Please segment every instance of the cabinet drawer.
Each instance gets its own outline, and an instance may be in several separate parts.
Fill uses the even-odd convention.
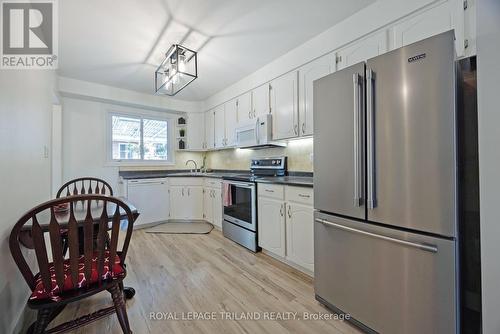
[[[300,203],[313,206],[313,188],[300,187],[292,186],[287,186],[285,190],[286,196],[286,200]]]
[[[222,183],[221,179],[211,178],[205,178],[205,187],[218,188],[220,188]]]
[[[203,178],[199,177],[169,177],[169,182],[171,186],[203,186],[204,180]]]
[[[273,198],[283,200],[284,198],[284,186],[282,185],[267,184],[263,183],[259,183],[258,186],[258,196]]]

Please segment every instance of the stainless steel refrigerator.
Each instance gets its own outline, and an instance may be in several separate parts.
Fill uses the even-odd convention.
[[[393,51],[331,74],[314,82],[314,133],[315,277],[315,293],[318,300],[336,311],[349,314],[353,322],[368,331],[384,333],[454,333],[458,331],[457,318],[457,221],[455,75],[454,35],[451,31]]]

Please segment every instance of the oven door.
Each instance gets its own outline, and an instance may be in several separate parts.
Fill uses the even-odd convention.
[[[223,207],[224,219],[227,221],[240,226],[251,231],[257,231],[256,218],[256,188],[254,183],[238,182],[237,181],[223,180]]]

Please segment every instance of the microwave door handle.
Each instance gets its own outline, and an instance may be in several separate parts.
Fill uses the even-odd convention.
[[[260,140],[259,136],[260,138],[259,123],[259,118],[257,118],[255,126],[255,134],[256,144],[260,144]]]

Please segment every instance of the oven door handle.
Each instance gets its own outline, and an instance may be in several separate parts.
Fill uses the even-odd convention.
[[[240,187],[244,188],[253,189],[255,188],[255,185],[250,183],[232,182],[234,181],[229,182],[225,181],[223,183]]]

